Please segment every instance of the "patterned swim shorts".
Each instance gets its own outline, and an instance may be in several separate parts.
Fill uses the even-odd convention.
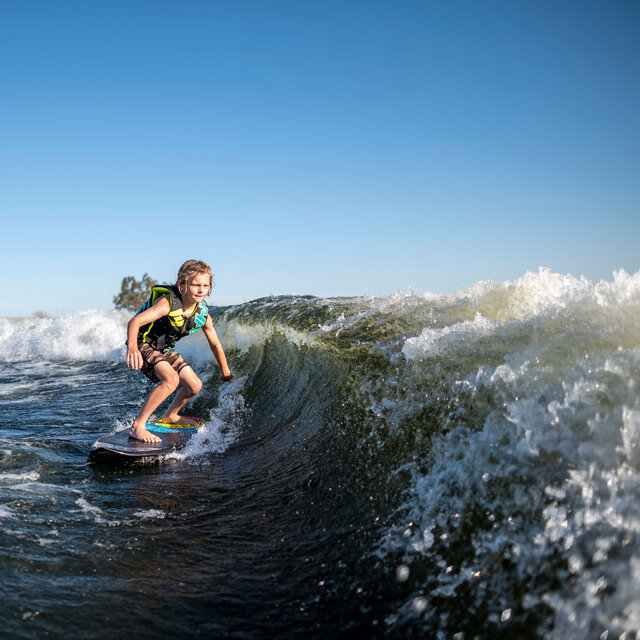
[[[172,349],[164,353],[148,344],[144,343],[139,345],[139,348],[143,358],[144,363],[141,369],[142,373],[154,382],[159,382],[159,379],[155,376],[154,369],[158,362],[167,361],[178,374],[184,367],[191,365],[178,353]]]

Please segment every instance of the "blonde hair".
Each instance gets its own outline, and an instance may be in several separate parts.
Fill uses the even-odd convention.
[[[176,285],[178,288],[182,284],[188,284],[190,278],[200,273],[208,275],[209,279],[209,294],[211,294],[213,283],[213,276],[211,268],[209,264],[203,261],[192,259],[182,264],[178,271]]]

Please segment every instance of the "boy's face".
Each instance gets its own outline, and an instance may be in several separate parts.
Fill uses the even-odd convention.
[[[200,302],[204,300],[209,293],[209,276],[205,273],[198,273],[191,277],[186,284],[182,284],[179,288],[182,295],[189,297],[196,302]]]

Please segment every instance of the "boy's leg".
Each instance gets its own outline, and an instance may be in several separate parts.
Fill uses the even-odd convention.
[[[189,424],[195,422],[186,417],[180,416],[179,411],[184,405],[200,391],[202,387],[201,381],[190,366],[185,366],[178,373],[181,386],[173,401],[161,419],[163,422],[174,423],[185,423]]]
[[[156,364],[154,368],[155,377],[161,382],[157,386],[153,388],[129,431],[130,437],[146,442],[156,443],[162,441],[159,437],[146,429],[146,423],[155,409],[174,392],[180,381],[179,375],[175,371],[168,362],[161,361]]]

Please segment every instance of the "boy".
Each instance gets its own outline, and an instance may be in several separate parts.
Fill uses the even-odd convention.
[[[211,350],[221,369],[221,380],[228,381],[232,378],[223,349],[212,323],[205,300],[212,290],[212,271],[207,263],[196,260],[189,260],[180,267],[175,285],[154,286],[149,300],[128,323],[127,366],[133,369],[139,369],[153,381],[161,383],[152,390],[129,431],[129,437],[145,442],[161,442],[160,438],[146,429],[146,423],[155,409],[181,385],[180,390],[162,417],[164,423],[193,423],[191,419],[179,416],[178,411],[201,390],[202,383],[188,363],[172,348],[179,339],[202,328]]]

